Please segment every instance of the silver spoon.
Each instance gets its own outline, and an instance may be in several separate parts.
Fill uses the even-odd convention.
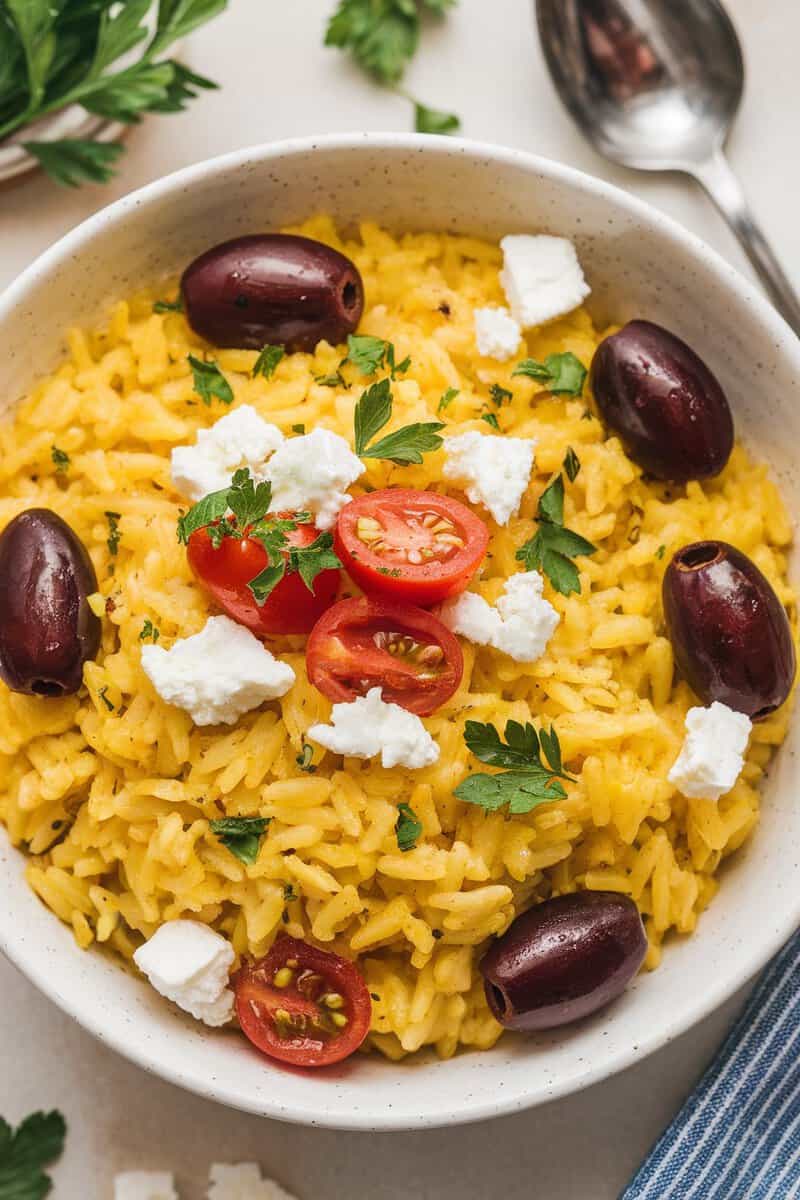
[[[539,32],[547,63],[560,97],[587,138],[603,156],[628,167],[651,171],[682,171],[698,180],[732,228],[774,304],[796,333],[800,334],[800,300],[750,210],[741,187],[722,150],[743,93],[745,71],[741,48],[734,28],[719,0],[535,0]]]

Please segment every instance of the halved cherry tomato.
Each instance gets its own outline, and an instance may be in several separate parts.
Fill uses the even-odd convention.
[[[193,571],[226,614],[261,637],[307,633],[336,597],[341,574],[340,570],[327,570],[319,573],[313,581],[313,592],[307,588],[298,572],[286,574],[275,587],[263,605],[259,606],[247,585],[267,566],[267,553],[263,545],[256,539],[224,537],[218,548],[214,548],[207,528],[200,528],[189,537],[188,560]],[[290,546],[304,547],[310,545],[320,534],[313,524],[300,524],[286,535]],[[281,513],[282,518],[293,515]]]
[[[269,1056],[297,1066],[316,1067],[336,1063],[353,1053],[367,1037],[371,1018],[371,1001],[365,982],[353,963],[295,938],[281,936],[264,958],[244,965],[234,980],[236,1013],[243,1032],[258,1049]]]
[[[408,604],[394,603],[366,596],[338,602],[321,617],[309,636],[306,652],[308,679],[327,697],[336,702],[348,702],[376,687],[381,687],[384,701],[395,703],[420,716],[429,715],[453,695],[460,683],[463,672],[463,657],[459,643],[447,627],[429,612]]]
[[[354,581],[367,592],[413,603],[423,607],[435,604],[464,590],[485,556],[489,539],[488,527],[462,503],[437,493],[400,488],[381,490],[366,494],[344,507],[339,515],[335,535],[336,552]]]

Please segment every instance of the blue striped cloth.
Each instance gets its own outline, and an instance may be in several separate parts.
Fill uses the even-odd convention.
[[[798,1200],[800,1196],[800,935],[799,931],[766,970],[746,1007],[709,1069],[621,1196],[620,1200]]]

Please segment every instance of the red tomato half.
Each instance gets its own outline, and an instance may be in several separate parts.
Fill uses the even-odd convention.
[[[309,680],[327,697],[336,702],[348,702],[376,687],[381,687],[384,701],[395,703],[420,716],[429,715],[453,695],[460,683],[463,672],[463,657],[458,641],[442,622],[425,610],[409,605],[363,596],[340,601],[327,611],[312,630],[307,643],[306,662]]]
[[[207,528],[201,528],[190,536],[188,546],[188,560],[193,571],[228,616],[251,629],[258,637],[307,633],[336,597],[341,573],[337,570],[326,570],[317,575],[313,582],[314,591],[309,591],[298,572],[285,575],[273,590],[263,605],[259,606],[247,585],[267,566],[267,552],[259,541],[246,538],[225,537],[217,550],[212,544]],[[304,547],[310,545],[320,534],[314,524],[301,524],[286,535],[290,545]],[[280,513],[281,518],[292,515]]]
[[[269,1056],[297,1066],[318,1067],[336,1063],[353,1053],[363,1042],[369,1030],[371,1015],[371,1001],[365,982],[353,963],[294,938],[284,936],[279,938],[265,957],[244,966],[234,980],[236,1013],[243,1032],[258,1049]]]
[[[461,502],[435,493],[410,489],[385,489],[366,494],[344,507],[339,516],[335,536],[335,550],[352,579],[367,592],[413,603],[423,607],[435,604],[464,590],[485,556],[489,539],[488,527]]]

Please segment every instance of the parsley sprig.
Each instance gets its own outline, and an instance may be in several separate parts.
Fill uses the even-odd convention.
[[[270,823],[270,818],[254,817],[227,817],[210,821],[210,828],[220,841],[234,856],[247,865],[252,865],[257,861],[262,837]]]
[[[597,548],[585,538],[564,526],[563,518],[564,498],[564,484],[563,477],[560,472],[540,497],[536,518],[539,524],[538,532],[520,547],[516,554],[516,559],[524,563],[526,571],[541,570],[547,576],[555,590],[566,596],[581,592],[579,572],[572,558],[594,554]]]
[[[457,786],[454,794],[459,798],[489,811],[495,811],[507,805],[512,815],[526,814],[538,805],[565,798],[566,792],[560,780],[575,781],[564,771],[560,743],[555,729],[536,731],[532,724],[509,721],[506,725],[504,743],[494,725],[467,720],[464,737],[468,749],[483,763],[505,769],[498,774],[474,773]]]
[[[578,397],[582,395],[584,383],[588,373],[586,368],[571,351],[560,354],[551,354],[541,363],[531,358],[520,361],[512,373],[513,376],[526,376],[546,384],[550,392],[555,395],[563,394]]]
[[[43,1169],[60,1157],[63,1150],[66,1133],[66,1123],[61,1113],[55,1110],[48,1113],[35,1112],[25,1118],[15,1130],[0,1116],[0,1197],[9,1200],[42,1200],[51,1191],[52,1182]]]
[[[393,403],[390,380],[386,378],[372,385],[363,393],[356,405],[354,416],[355,444],[355,453],[362,458],[381,459],[400,464],[422,464],[424,452],[437,450],[443,445],[443,439],[437,435],[444,426],[442,422],[415,423],[401,428],[376,441],[372,441],[391,419]]]

